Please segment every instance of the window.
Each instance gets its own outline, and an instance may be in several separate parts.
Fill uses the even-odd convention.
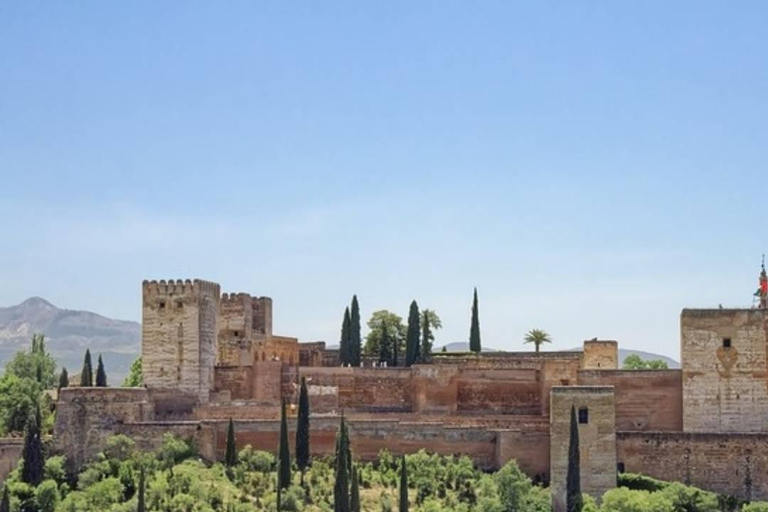
[[[569,379],[561,379],[560,382],[561,385],[564,386],[568,386],[569,384]]]
[[[239,337],[239,331],[234,331],[234,337]]]
[[[589,416],[588,412],[588,408],[584,407],[578,409],[578,420],[579,424],[588,424]]]
[[[181,300],[177,300],[176,302],[175,300],[175,307],[178,309],[182,309],[183,307],[183,302]]]
[[[165,301],[160,301],[158,305],[160,309],[165,309],[166,304]]]
[[[619,473],[624,473],[625,471],[625,464],[622,462],[618,462],[617,467],[618,474]]]
[[[723,348],[727,349],[731,348],[731,338],[723,338]]]

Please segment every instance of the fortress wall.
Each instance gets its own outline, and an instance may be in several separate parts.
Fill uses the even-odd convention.
[[[667,481],[677,481],[719,493],[735,496],[745,500],[768,500],[768,433],[745,434],[691,433],[617,432],[617,459],[627,472],[639,473]]]
[[[457,383],[457,412],[462,413],[499,414],[541,414],[541,388],[538,371],[531,369],[465,369],[459,372]]]
[[[583,347],[583,353],[582,368],[586,370],[594,370],[598,369],[611,370],[615,370],[619,368],[618,355],[618,342],[611,340],[589,340],[584,342]]]
[[[252,381],[252,366],[217,366],[214,370],[214,376],[215,390],[220,391],[229,391],[232,399],[249,399],[253,396]]]
[[[578,385],[614,386],[616,418],[616,429],[626,431],[682,431],[682,372],[678,370],[605,370],[593,371],[583,370],[578,373]]]
[[[455,414],[457,410],[458,384],[460,372],[458,365],[413,365],[412,370],[412,378],[413,392],[412,396],[414,412],[426,414]]]
[[[8,475],[17,465],[21,457],[23,449],[23,438],[0,438],[0,485],[5,480]]]
[[[299,366],[323,366],[324,358],[325,342],[311,342],[299,343]]]
[[[510,460],[515,460],[523,471],[537,482],[549,482],[550,441],[549,429],[516,428],[516,429],[497,430],[497,439],[496,454],[497,466],[500,467]]]
[[[245,293],[231,294],[224,293],[221,298],[219,306],[219,321],[217,337],[217,353],[216,364],[229,366],[250,365],[252,356],[252,326],[253,320],[252,316],[251,296]]]
[[[357,368],[299,367],[298,374],[306,378],[313,412],[333,412],[341,409],[378,412],[398,411],[407,412],[412,410],[412,384],[411,368]],[[298,394],[298,387],[291,385],[292,394]],[[289,377],[292,383],[298,381]]]

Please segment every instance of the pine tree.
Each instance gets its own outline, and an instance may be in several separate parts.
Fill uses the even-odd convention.
[[[2,496],[0,500],[0,512],[10,512],[10,501],[8,485],[6,484],[3,491]]]
[[[41,435],[41,417],[39,403],[35,407],[35,413],[33,418],[28,421],[25,431],[23,451],[22,456],[23,462],[21,480],[35,487],[43,480],[44,463],[42,442]]]
[[[351,455],[349,448],[349,441],[348,434],[343,413],[342,414],[340,427],[336,443],[335,477],[334,496],[334,512],[350,512],[349,482],[349,471]]]
[[[83,368],[81,374],[81,387],[93,387],[93,376],[91,356],[88,348],[85,355]]]
[[[381,363],[385,362],[390,363],[392,362],[392,354],[390,351],[390,340],[387,329],[386,323],[382,323],[381,337],[379,345],[379,362]],[[395,349],[395,356],[394,358],[396,367],[397,356],[396,353],[396,346]]]
[[[59,392],[62,388],[66,388],[69,387],[69,379],[67,369],[64,367],[61,372],[59,377],[58,390]]]
[[[291,483],[291,476],[290,457],[288,439],[288,431],[286,413],[286,404],[285,399],[283,399],[281,409],[281,421],[279,447],[278,468],[278,484],[281,489],[285,489],[289,487]]]
[[[349,306],[345,310],[343,319],[339,349],[340,362],[344,365],[350,364],[350,346],[351,320]]]
[[[405,456],[403,454],[402,459],[400,479],[399,508],[400,512],[408,512],[409,508],[408,495],[407,469]]]
[[[583,505],[583,501],[580,488],[580,459],[579,436],[578,426],[575,406],[572,406],[571,412],[570,433],[566,487],[566,512],[581,512]]]
[[[305,377],[302,377],[301,381],[298,411],[296,438],[296,456],[297,464],[301,472],[302,484],[304,480],[304,475],[309,465],[310,457],[310,416],[308,392]]]
[[[472,352],[479,353],[481,352],[481,342],[479,322],[478,311],[478,305],[477,290],[475,287],[474,293],[470,334],[469,347]]]
[[[360,313],[358,300],[356,295],[354,295],[352,301],[351,307],[350,326],[350,363],[355,366],[359,366],[361,361],[361,352],[362,346]]]
[[[420,327],[420,316],[417,303],[414,299],[410,306],[406,339],[406,357],[405,366],[409,367],[410,366],[418,361],[420,349],[419,345]]]
[[[98,362],[96,376],[96,387],[107,387],[107,377],[104,366],[101,353],[98,358]]]
[[[225,458],[225,465],[228,467],[234,467],[237,463],[238,454],[237,453],[235,431],[233,420],[234,419],[230,418],[227,431],[227,436]]]
[[[138,491],[138,499],[137,512],[146,512],[145,497],[145,490],[146,486],[145,477],[145,470],[143,466],[140,469]]]
[[[360,503],[359,480],[359,473],[355,465],[352,468],[351,484],[350,499],[350,512],[361,512]]]

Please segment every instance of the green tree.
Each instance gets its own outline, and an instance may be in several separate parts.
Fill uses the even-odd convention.
[[[3,489],[2,497],[0,500],[0,512],[10,512],[10,501],[8,485],[7,482]]]
[[[385,325],[392,345],[397,344],[398,353],[400,353],[405,341],[406,333],[406,328],[401,317],[387,310],[380,310],[373,313],[367,323],[369,330],[364,348],[364,354],[371,357],[377,357],[381,354],[380,345],[382,331]]]
[[[140,467],[139,480],[137,494],[138,494],[137,501],[137,512],[146,512],[146,507],[145,498],[146,488],[145,469],[143,465]]]
[[[583,501],[580,486],[580,459],[579,436],[578,426],[575,406],[572,406],[571,410],[570,433],[567,474],[566,481],[566,512],[581,512],[583,507]]]
[[[524,344],[535,344],[535,352],[540,352],[540,346],[545,343],[551,343],[551,338],[549,334],[545,331],[541,329],[531,329],[525,336],[524,340]]]
[[[235,430],[233,420],[230,416],[228,425],[225,458],[225,465],[230,468],[236,466],[238,461],[238,457],[236,443]]]
[[[353,464],[352,471],[351,481],[350,502],[350,512],[361,512],[361,507],[359,485],[359,476],[357,468]]]
[[[472,352],[479,353],[481,352],[481,341],[479,321],[478,302],[477,290],[475,287],[474,291],[470,332],[469,347]]]
[[[335,469],[334,502],[334,512],[350,512],[349,478],[349,471],[351,455],[349,448],[349,438],[344,416],[342,412],[342,414],[339,431],[337,435],[336,444]]]
[[[40,384],[34,379],[27,377],[22,378],[7,371],[5,375],[0,379],[0,433],[4,434],[11,433],[24,433],[27,424],[34,413],[36,407],[40,403],[42,390]]]
[[[30,419],[26,426],[22,456],[23,461],[22,465],[21,480],[29,485],[36,486],[42,482],[44,474],[44,467],[45,463],[43,455],[43,449],[41,433],[41,417],[39,403],[35,407],[34,417]]]
[[[143,384],[143,374],[142,357],[137,357],[139,358],[135,359],[130,368],[129,373],[123,383],[123,387],[141,387]]]
[[[633,354],[625,357],[623,364],[623,369],[630,370],[655,370],[668,369],[668,366],[666,362],[662,360],[644,360],[637,354]]]
[[[55,372],[56,366],[56,361],[48,352],[45,346],[44,336],[39,334],[34,334],[32,340],[32,346],[29,351],[23,350],[16,353],[6,366],[5,374],[12,374],[22,378],[27,378],[35,381],[40,384],[42,389],[48,389],[56,386],[57,377]]]
[[[422,362],[427,362],[431,357],[435,336],[434,338],[433,329],[439,329],[442,327],[441,320],[433,310],[425,309],[422,311],[420,321],[422,330],[421,337],[421,349],[420,353]]]
[[[361,335],[361,324],[359,306],[358,300],[356,295],[354,295],[351,303],[350,320],[350,363],[355,366],[359,366],[361,361],[362,340]]]
[[[107,377],[104,366],[101,353],[98,358],[97,370],[96,375],[96,387],[107,387]]]
[[[406,459],[404,454],[401,459],[400,484],[399,487],[399,512],[408,512],[409,508],[408,491],[408,483],[407,470]]]
[[[67,369],[64,367],[59,375],[58,390],[59,391],[63,388],[65,388],[69,387],[69,379]]]
[[[54,512],[60,499],[57,483],[53,480],[44,480],[35,490],[35,500],[37,507],[37,512]]]
[[[383,323],[379,337],[379,362],[381,363],[385,362],[389,364],[393,361],[392,344],[388,331],[387,325]],[[397,355],[396,352],[394,355],[395,367],[397,363]]]
[[[527,497],[532,487],[531,481],[522,471],[514,460],[511,460],[494,475],[501,504],[506,511],[513,511],[524,510]]]
[[[291,483],[291,476],[290,457],[288,439],[288,430],[286,414],[286,403],[284,398],[281,405],[281,418],[280,435],[278,455],[278,486],[282,489],[287,489]]]
[[[80,387],[93,387],[93,374],[91,356],[89,349],[87,349],[85,354],[83,368],[81,374],[81,378]]]
[[[309,465],[310,457],[310,414],[308,393],[305,376],[302,376],[299,397],[296,438],[296,457],[297,465],[301,473],[302,484],[304,481],[305,473]]]
[[[341,335],[339,349],[339,354],[341,365],[346,365],[350,363],[350,348],[351,320],[349,307],[346,307],[344,313],[341,331]]]
[[[419,355],[420,353],[420,315],[417,302],[415,300],[410,304],[406,338],[406,351],[405,366],[409,367],[420,359]]]

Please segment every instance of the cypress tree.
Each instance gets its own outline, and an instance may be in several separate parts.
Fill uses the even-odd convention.
[[[431,357],[433,333],[432,335],[430,322],[428,314],[429,310],[425,310],[425,314],[423,316],[422,326],[421,353],[420,352],[421,362],[427,362]]]
[[[146,485],[145,478],[145,470],[143,466],[140,469],[139,479],[138,494],[138,499],[137,512],[146,512],[145,497],[145,489]]]
[[[23,464],[21,477],[22,481],[35,487],[43,480],[44,465],[42,441],[41,436],[41,417],[39,404],[36,404],[34,417],[28,421],[25,431],[23,451],[22,454]]]
[[[64,367],[61,372],[59,377],[58,390],[59,392],[62,388],[66,388],[69,387],[69,379],[67,369]]]
[[[350,363],[355,366],[359,366],[361,361],[361,344],[362,346],[360,315],[358,299],[354,294],[351,305],[350,328]]]
[[[91,356],[88,348],[85,355],[83,368],[81,374],[81,387],[93,387],[93,376]]]
[[[302,484],[305,472],[309,465],[310,455],[310,415],[308,394],[305,376],[302,376],[301,382],[298,411],[296,438],[296,456],[297,464],[301,472]]]
[[[566,487],[566,512],[582,512],[583,502],[580,487],[580,464],[579,433],[575,406],[572,406],[571,412],[570,433]]]
[[[349,462],[351,456],[349,450],[349,441],[343,413],[342,412],[341,422],[336,444],[335,478],[334,493],[334,512],[350,512],[349,482]]]
[[[237,463],[237,456],[236,441],[234,425],[232,417],[231,419],[230,417],[228,426],[227,435],[225,458],[225,465],[228,467],[234,467]]]
[[[8,485],[6,484],[3,491],[2,497],[0,500],[0,512],[10,512],[10,501]]]
[[[391,363],[391,359],[390,344],[389,336],[387,330],[386,323],[382,322],[381,337],[379,347],[379,362],[382,363],[384,362]],[[395,347],[395,366],[396,364],[396,349]]]
[[[478,305],[477,290],[475,287],[473,302],[470,334],[469,347],[472,352],[479,353],[481,352],[481,342],[478,312]]]
[[[350,363],[350,346],[351,320],[349,306],[345,310],[343,319],[339,349],[340,362],[345,365]]]
[[[420,320],[420,316],[417,303],[414,299],[410,306],[407,331],[406,340],[406,358],[405,365],[409,367],[419,359],[419,344],[420,328],[419,324]]]
[[[407,471],[406,460],[403,454],[402,459],[400,479],[400,491],[399,508],[400,512],[408,512],[409,509],[408,494]]]
[[[351,484],[350,501],[350,512],[360,512],[360,505],[359,482],[359,473],[355,465],[352,468]]]
[[[96,375],[96,387],[107,387],[107,378],[101,354],[100,353],[98,360],[97,370]]]
[[[281,421],[279,447],[278,468],[278,485],[281,489],[285,489],[289,487],[291,483],[291,476],[290,457],[288,439],[288,431],[286,415],[286,402],[283,398],[281,410]]]

